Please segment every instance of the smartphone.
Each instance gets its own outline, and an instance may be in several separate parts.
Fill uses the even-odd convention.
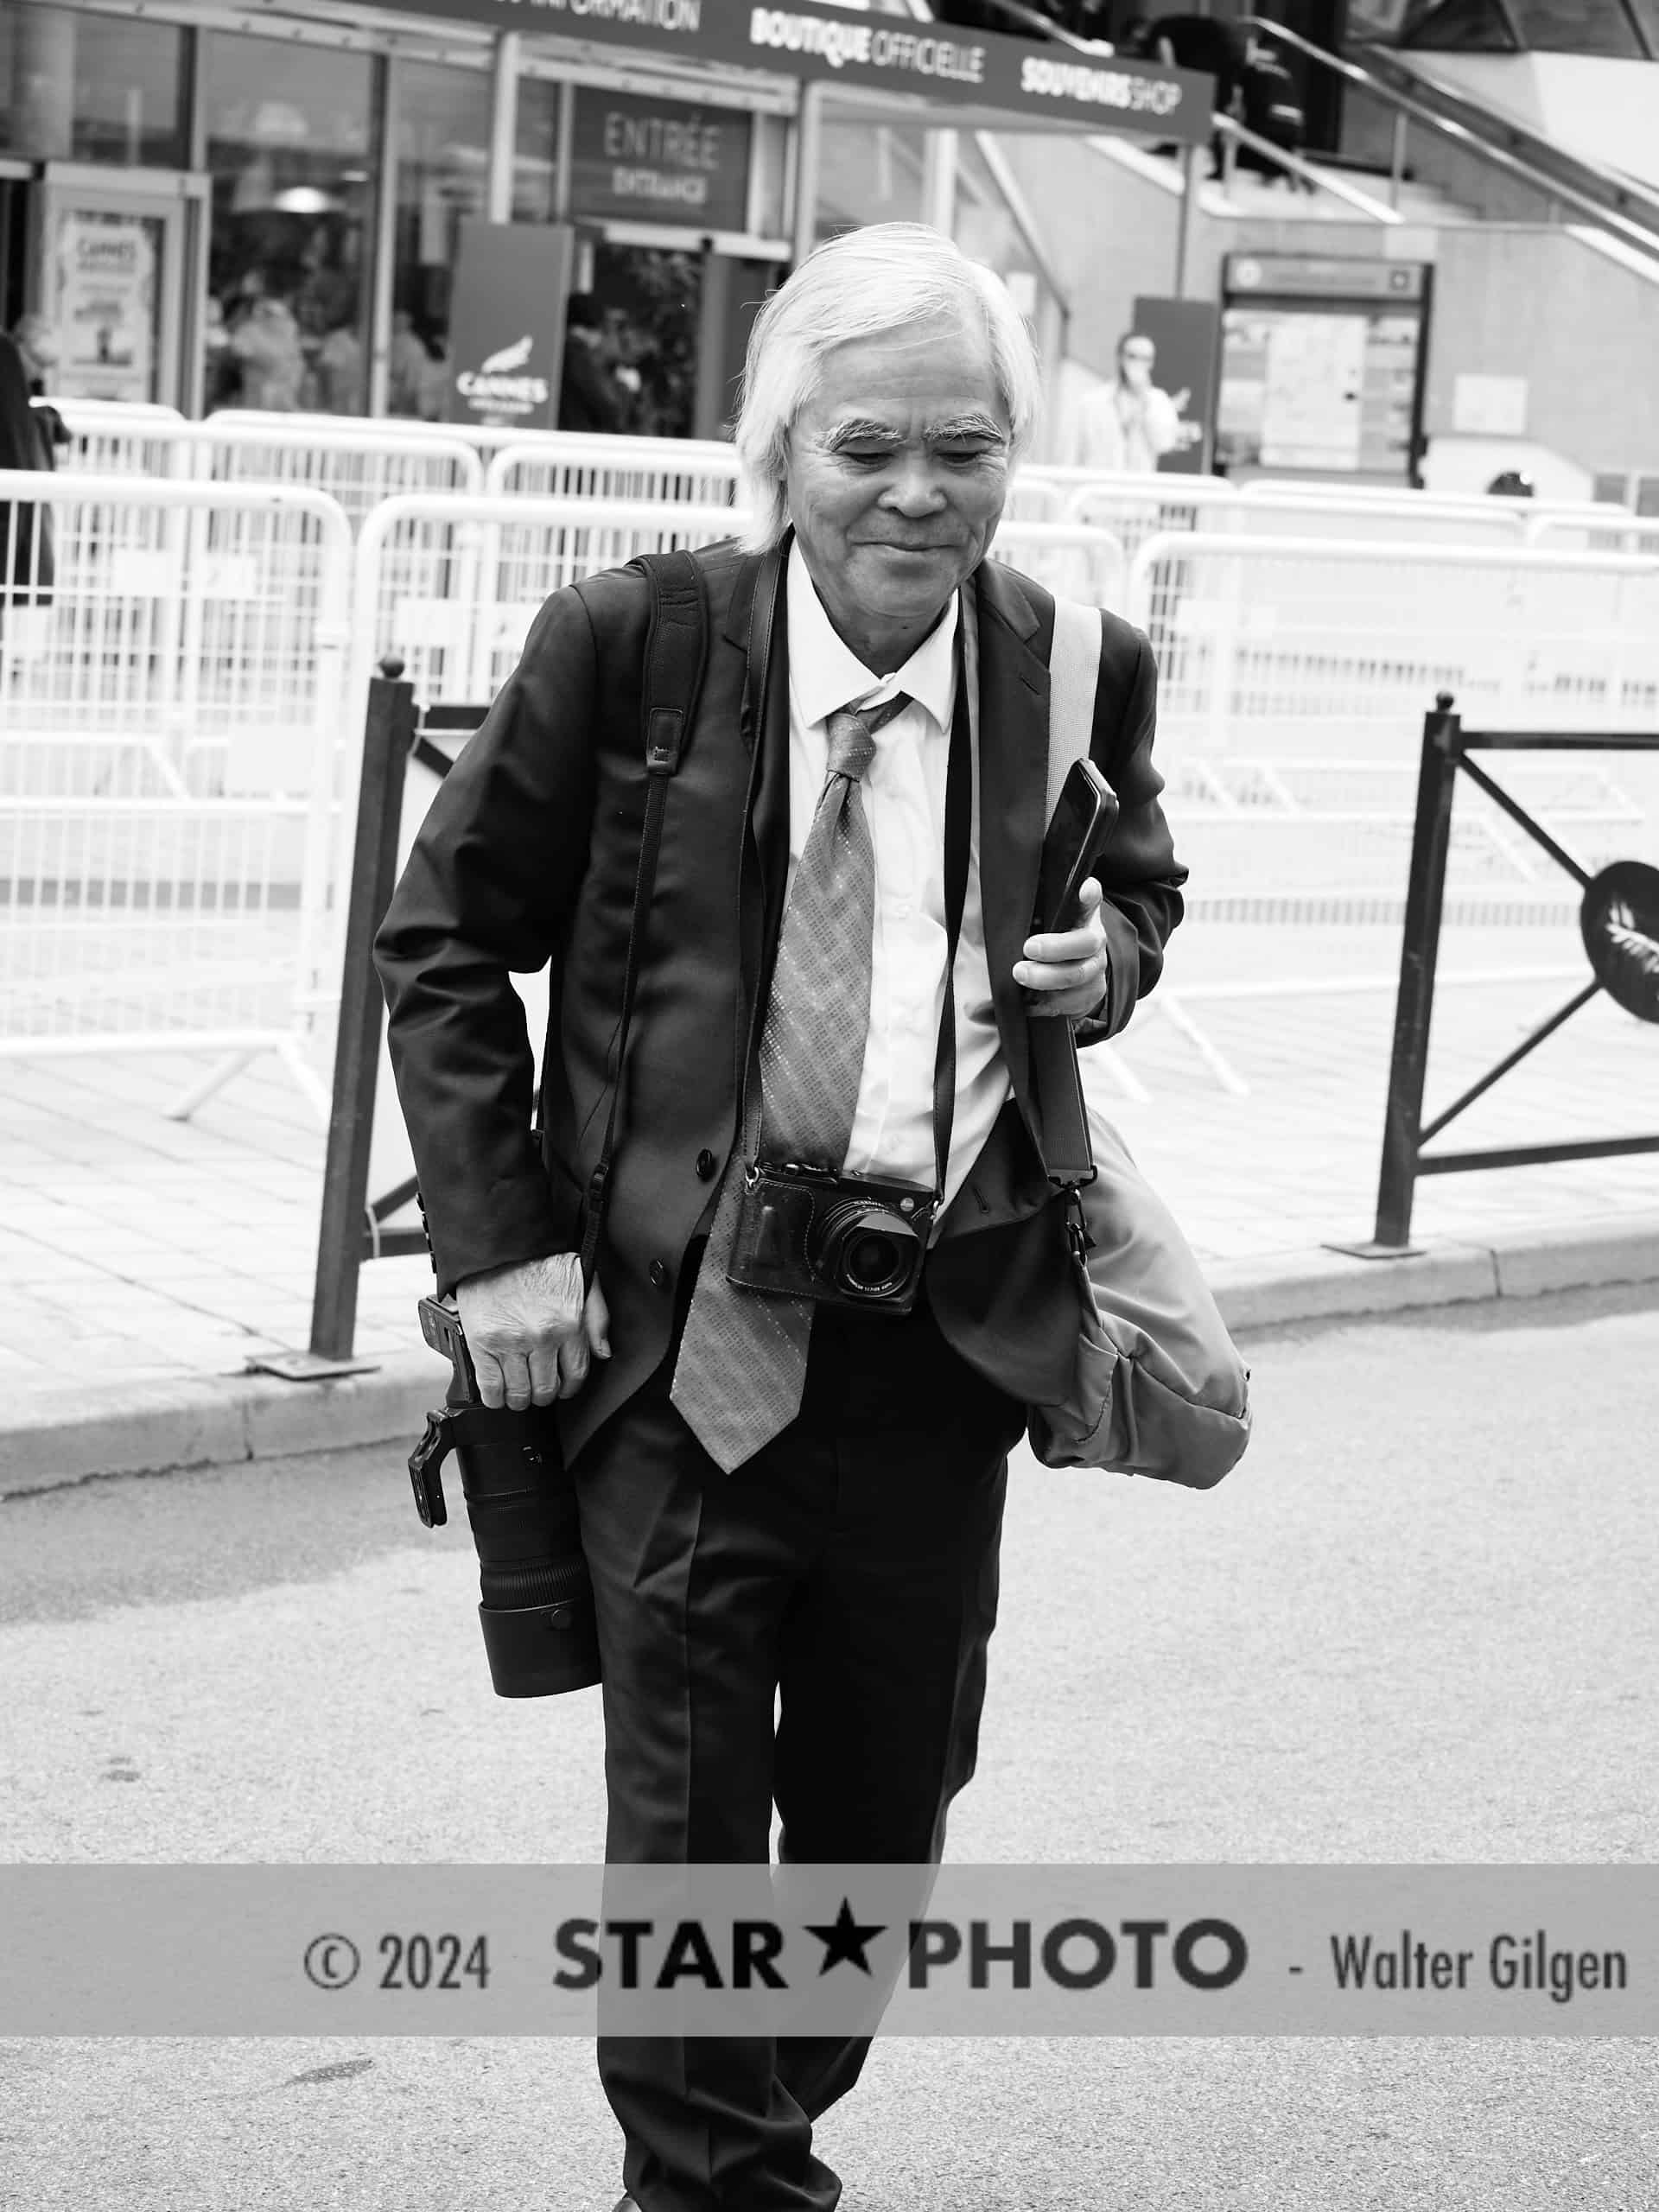
[[[1076,761],[1069,770],[1047,829],[1041,852],[1032,934],[1064,931],[1075,926],[1079,917],[1081,887],[1092,874],[1115,825],[1119,808],[1116,794],[1095,765],[1086,758]]]

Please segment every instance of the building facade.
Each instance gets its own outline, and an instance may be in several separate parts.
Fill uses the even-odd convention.
[[[1052,350],[1062,344],[1066,307],[1045,256],[1040,223],[1014,185],[990,127],[1127,129],[1191,139],[1204,127],[1208,81],[1131,63],[1115,72],[1029,62],[1049,49],[886,12],[853,14],[808,0],[785,11],[724,0],[420,0],[402,6],[289,0],[280,8],[194,0],[0,0],[0,325],[38,315],[57,348],[54,387],[69,397],[161,403],[195,415],[224,407],[437,419],[446,404],[456,258],[465,219],[570,229],[573,276],[625,428],[661,435],[715,435],[728,415],[748,317],[794,257],[835,228],[898,216],[932,220],[1004,276]]]

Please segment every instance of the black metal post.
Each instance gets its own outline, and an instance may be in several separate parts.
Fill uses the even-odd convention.
[[[1450,693],[1441,693],[1425,719],[1381,1164],[1374,1249],[1404,1253],[1408,1246],[1446,875],[1460,738],[1460,722]]]
[[[403,662],[387,658],[370,685],[347,911],[333,1096],[320,1226],[310,1344],[311,1356],[322,1359],[350,1359],[353,1344],[376,1083],[385,1007],[372,958],[372,941],[389,903],[394,882],[406,764],[415,729],[412,684],[402,679]]]

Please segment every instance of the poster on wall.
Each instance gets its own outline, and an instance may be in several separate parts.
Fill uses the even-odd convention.
[[[1243,477],[1266,472],[1409,484],[1417,481],[1429,294],[1427,266],[1336,257],[1236,255],[1228,257],[1224,282],[1220,390],[1217,412],[1216,467],[1223,473]]]
[[[1205,474],[1211,467],[1210,449],[1215,405],[1220,311],[1212,302],[1140,296],[1133,303],[1134,333],[1150,340],[1156,349],[1152,380],[1173,401],[1180,435],[1176,445],[1158,458],[1159,473]]]
[[[450,319],[451,350],[446,411],[448,421],[531,429],[556,429],[566,306],[573,274],[575,232],[568,225],[498,225],[468,216],[460,223]]]
[[[47,313],[56,326],[61,352],[54,383],[67,397],[145,403],[156,399],[157,309],[161,220],[153,215],[69,208],[60,212],[51,260],[53,293]]]

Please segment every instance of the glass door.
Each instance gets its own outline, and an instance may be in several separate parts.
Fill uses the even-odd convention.
[[[169,405],[192,414],[199,408],[203,271],[202,241],[207,180],[179,172],[123,172],[49,162],[41,173],[35,238],[35,302],[55,332],[60,352],[54,387],[62,397]]]

